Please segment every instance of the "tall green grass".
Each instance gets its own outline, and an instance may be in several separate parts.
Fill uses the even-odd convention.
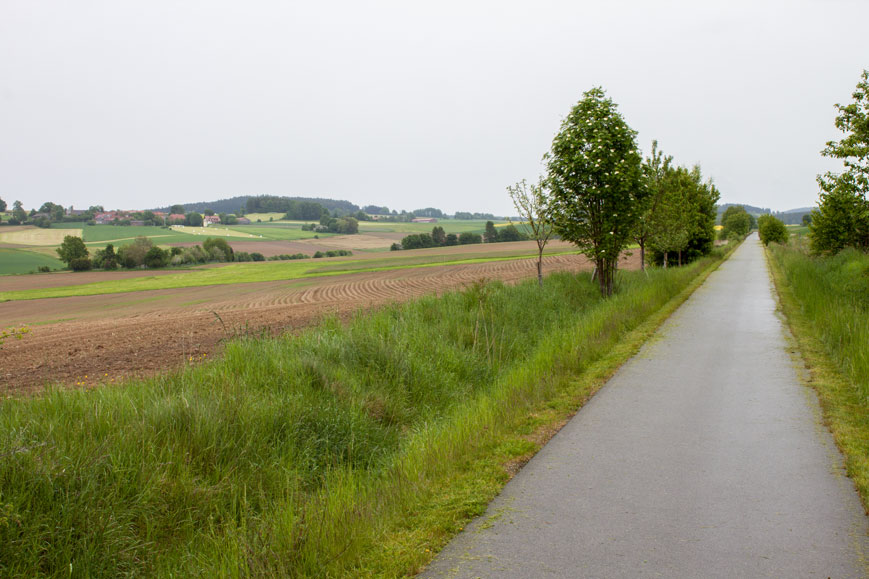
[[[851,381],[865,404],[869,409],[869,255],[851,248],[831,257],[811,257],[801,242],[788,246],[777,245],[771,246],[771,254],[781,267],[789,285],[800,305],[801,312],[811,324],[815,335],[824,345],[828,354],[837,364],[842,372]]]
[[[114,576],[118,575],[291,576],[400,575],[412,571],[428,557],[417,545],[398,547],[390,538],[434,505],[459,501],[444,498],[460,479],[474,481],[480,457],[496,452],[527,452],[509,433],[532,411],[571,387],[573,379],[607,354],[625,335],[687,287],[709,260],[685,268],[621,274],[618,295],[603,302],[587,275],[552,274],[541,290],[533,280],[516,286],[478,283],[464,291],[388,307],[345,324],[333,319],[298,336],[263,339],[244,338],[228,343],[221,359],[158,378],[86,391],[52,390],[37,398],[11,398],[0,402],[0,576]],[[447,505],[465,517],[477,507]]]

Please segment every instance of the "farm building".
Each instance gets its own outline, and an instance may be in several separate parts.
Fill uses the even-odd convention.
[[[203,225],[207,227],[207,226],[216,224],[220,224],[220,220],[219,216],[215,215],[210,215],[212,216],[204,216],[203,219]]]
[[[412,218],[412,223],[437,223],[437,218],[414,218],[413,220]]]

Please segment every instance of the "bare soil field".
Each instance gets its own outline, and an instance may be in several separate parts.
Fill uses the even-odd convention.
[[[367,234],[325,237],[317,239],[311,239],[292,241],[239,241],[235,239],[227,240],[235,252],[258,252],[267,257],[276,255],[301,253],[311,255],[318,251],[324,252],[339,249],[347,249],[355,251],[364,250],[380,250],[387,249],[393,242],[399,242],[405,234],[399,233],[378,233],[377,235]],[[171,246],[186,247],[200,244],[193,242],[186,242],[182,243],[172,243]]]
[[[123,377],[144,376],[178,368],[218,355],[222,342],[237,335],[297,331],[332,313],[346,319],[354,312],[429,294],[457,289],[482,279],[512,282],[536,275],[536,262],[532,258],[487,263],[440,266],[274,282],[253,283],[0,303],[0,318],[4,326],[26,324],[32,329],[22,340],[7,340],[0,353],[0,394],[36,393],[49,384],[77,387],[90,387],[111,383]],[[583,271],[593,267],[586,259],[576,254],[545,257],[545,270]],[[625,257],[621,268],[639,269],[638,255]]]
[[[67,271],[42,274],[28,274],[0,276],[0,291],[15,291],[33,289],[60,287],[71,285],[79,285],[103,281],[184,273],[185,270],[174,269],[168,270],[141,270],[73,272]]]

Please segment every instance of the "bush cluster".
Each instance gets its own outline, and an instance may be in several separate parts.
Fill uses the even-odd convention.
[[[758,227],[760,240],[765,246],[772,242],[779,243],[786,243],[789,236],[786,227],[783,222],[771,215],[761,215],[758,219]]]
[[[313,258],[333,257],[346,256],[351,256],[352,252],[348,250],[330,250],[325,252],[319,251],[315,252]]]
[[[312,231],[320,233],[353,234],[358,233],[358,221],[355,217],[333,218],[328,215],[324,215],[321,219],[319,225],[314,223],[307,223],[302,225],[301,229],[304,231]]]
[[[516,241],[521,241],[529,239],[528,235],[521,232],[512,224],[500,229],[496,228],[492,221],[488,221],[486,225],[486,231],[484,235],[471,232],[464,232],[458,235],[452,233],[446,234],[442,226],[436,226],[432,229],[432,233],[411,234],[403,238],[400,244],[394,242],[390,248],[391,251],[427,248],[472,244]]]
[[[113,244],[108,244],[104,249],[96,250],[92,258],[80,237],[68,236],[57,252],[73,271],[86,271],[92,269],[112,270],[122,267],[129,269],[145,268],[154,269],[170,266],[179,266],[217,262],[254,262],[311,259],[309,255],[301,253],[276,255],[266,258],[261,252],[235,252],[224,238],[207,238],[202,244],[188,247],[173,247],[167,250],[154,245],[153,241],[146,237],[138,237],[131,243],[121,246],[116,252]],[[314,254],[314,258],[346,256],[353,255],[349,250],[331,250],[325,252],[319,251]]]

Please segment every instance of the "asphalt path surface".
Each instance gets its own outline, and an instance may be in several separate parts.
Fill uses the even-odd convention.
[[[841,456],[820,420],[815,394],[799,380],[799,363],[790,356],[762,248],[753,235],[711,276],[660,330],[506,487],[484,515],[473,522],[443,550],[422,576],[427,577],[866,577],[867,521],[852,482],[844,474]]]

